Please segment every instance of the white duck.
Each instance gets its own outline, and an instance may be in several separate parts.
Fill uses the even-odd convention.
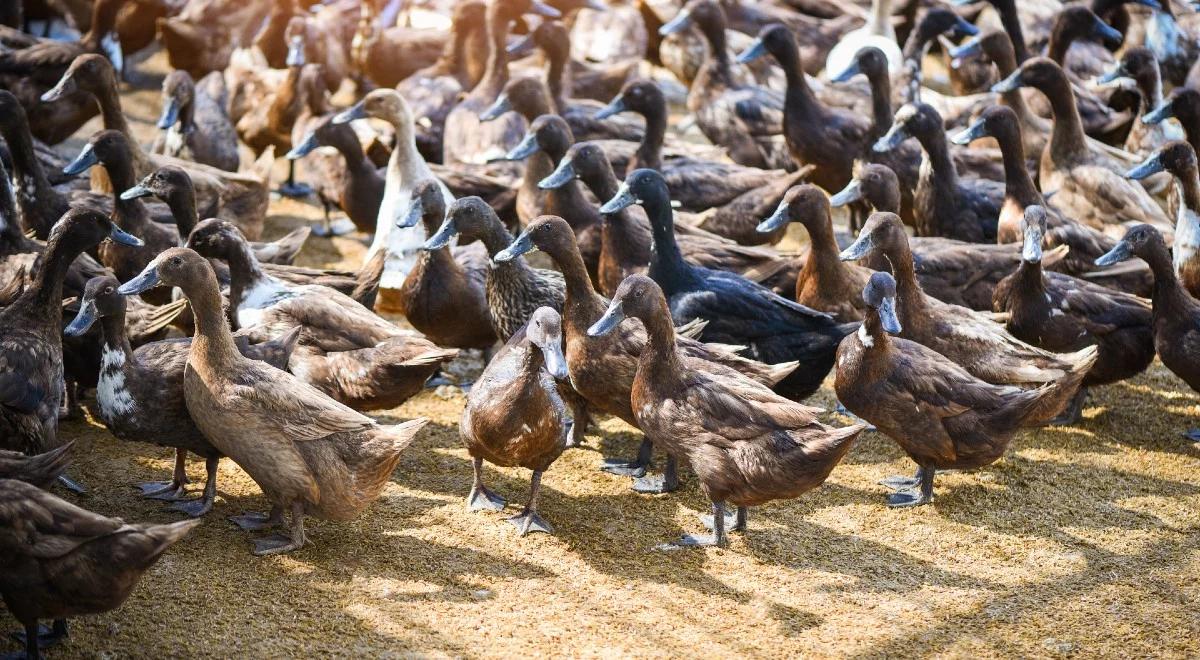
[[[891,19],[892,7],[892,0],[872,0],[871,9],[863,26],[845,34],[829,53],[826,60],[825,69],[827,75],[836,75],[848,69],[853,62],[855,56],[861,49],[871,46],[881,49],[887,59],[890,73],[895,74],[902,70],[904,60]]]

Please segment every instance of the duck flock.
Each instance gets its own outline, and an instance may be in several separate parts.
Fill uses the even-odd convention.
[[[27,658],[66,636],[66,617],[117,608],[155,561],[214,508],[219,461],[231,459],[259,485],[272,510],[232,517],[239,528],[262,531],[254,555],[288,553],[306,546],[305,518],[348,521],[369,508],[428,419],[383,426],[365,412],[394,408],[432,384],[461,350],[482,351],[486,365],[470,387],[459,430],[475,469],[467,507],[503,511],[507,501],[486,485],[484,463],[533,471],[527,501],[511,520],[520,534],[554,531],[537,509],[541,476],[565,450],[581,445],[593,419],[616,416],[645,435],[637,456],[603,461],[639,493],[672,492],[689,468],[712,503],[711,534],[685,536],[667,547],[719,546],[747,526],[747,507],[800,496],[823,483],[865,429],[877,428],[913,459],[916,475],[884,478],[891,508],[931,503],[937,471],[975,469],[999,460],[1020,428],[1079,423],[1088,390],[1137,376],[1157,357],[1189,386],[1200,390],[1200,13],[1182,0],[954,0],[636,0],[463,0],[452,2],[329,0],[308,8],[289,0],[14,0],[0,7],[0,595],[22,627]],[[143,496],[167,501],[181,522],[133,525],[72,504],[71,438],[58,424],[88,398],[93,417],[121,440],[174,449],[175,470],[164,482],[139,485]],[[136,52],[156,47],[168,60],[155,141],[139,143],[120,104]],[[371,242],[359,271],[322,270],[291,265],[306,239],[352,232]],[[319,200],[325,220],[272,241],[261,240],[273,194]],[[830,427],[806,401],[830,374],[848,425]],[[187,459],[204,458],[208,478],[199,494],[188,491]],[[808,243],[801,255],[775,249],[796,222]],[[277,156],[289,165],[285,182],[270,181]]]

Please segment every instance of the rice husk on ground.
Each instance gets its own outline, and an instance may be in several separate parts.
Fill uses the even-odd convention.
[[[566,452],[545,475],[540,509],[558,533],[520,538],[504,518],[517,513],[528,492],[528,471],[486,468],[486,481],[511,503],[504,514],[465,511],[472,470],[456,428],[466,396],[455,386],[426,391],[395,410],[374,413],[383,423],[424,416],[433,420],[409,449],[380,500],[353,523],[308,521],[309,546],[289,557],[255,558],[247,535],[225,518],[269,506],[255,484],[229,460],[222,461],[217,506],[201,525],[150,569],[122,609],[73,621],[71,637],[49,657],[282,656],[513,656],[534,653],[573,656],[1102,656],[1196,656],[1200,630],[1200,448],[1179,437],[1200,415],[1196,394],[1156,362],[1147,375],[1094,391],[1080,426],[1022,432],[1002,461],[976,472],[939,475],[935,504],[911,510],[888,510],[878,479],[914,468],[890,439],[866,433],[824,486],[798,499],[752,509],[748,533],[732,535],[729,549],[660,552],[654,546],[701,528],[697,515],[708,510],[694,477],[686,475],[678,493],[648,497],[630,492],[628,480],[596,471],[601,457],[632,454],[641,435],[616,420],[605,421],[589,434],[587,447]],[[136,495],[135,483],[167,478],[172,464],[168,450],[118,441],[90,418],[63,423],[61,433],[77,443],[71,475],[92,489],[87,497],[64,496],[96,512],[138,522],[171,522],[180,516]],[[124,94],[126,110],[146,136],[156,113],[162,57],[138,65],[137,91]],[[363,252],[361,240],[313,238],[302,256],[302,264],[355,267]],[[274,205],[269,236],[319,217],[317,206],[285,201]],[[197,485],[203,481],[203,462],[192,460],[188,472]],[[829,384],[811,402],[833,408]],[[825,420],[842,426],[849,421],[830,413]]]

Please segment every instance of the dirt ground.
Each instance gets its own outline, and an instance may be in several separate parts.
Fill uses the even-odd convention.
[[[545,475],[541,510],[558,534],[520,538],[502,516],[464,510],[472,470],[456,429],[465,398],[456,387],[428,390],[397,409],[376,413],[383,422],[426,416],[433,421],[408,450],[381,499],[356,521],[340,525],[310,520],[310,546],[288,557],[254,558],[248,537],[225,518],[267,506],[259,488],[229,460],[222,462],[217,506],[202,525],[150,570],[122,609],[73,621],[72,637],[50,657],[404,656],[509,657],[526,654],[578,656],[1009,656],[1197,656],[1200,635],[1200,449],[1179,436],[1200,421],[1198,396],[1157,362],[1146,375],[1094,392],[1080,426],[1020,433],[1004,460],[976,472],[939,476],[936,503],[913,510],[888,510],[878,479],[913,468],[892,440],[866,433],[824,486],[802,498],[752,509],[748,533],[733,535],[729,549],[660,552],[653,546],[701,528],[697,518],[707,507],[690,475],[676,494],[637,496],[626,480],[597,471],[601,457],[632,454],[640,435],[618,421],[606,421],[588,436],[588,447],[567,452]],[[134,484],[167,477],[171,464],[166,450],[116,440],[95,421],[65,422],[61,433],[78,443],[72,475],[92,489],[81,505],[125,520],[170,522],[179,516],[136,494]],[[138,64],[141,91],[125,93],[126,110],[144,131],[157,113],[161,58]],[[360,239],[312,240],[301,261],[310,265],[355,265],[364,250]],[[516,511],[528,492],[528,472],[487,468],[486,479]],[[318,216],[314,205],[278,203],[269,227],[275,233]],[[834,396],[827,385],[813,401],[831,409]],[[203,463],[192,461],[188,474],[202,481]]]

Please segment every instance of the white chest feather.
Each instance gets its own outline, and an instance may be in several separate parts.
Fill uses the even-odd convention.
[[[263,278],[245,292],[243,299],[238,307],[237,314],[239,326],[244,328],[251,327],[260,323],[266,310],[281,301],[292,296],[293,292],[281,283],[270,278]]]
[[[1200,219],[1195,212],[1189,209],[1185,205],[1181,204],[1178,214],[1173,247],[1173,260],[1177,273],[1183,265],[1194,260],[1200,247]]]
[[[867,331],[865,325],[860,325],[857,332],[860,342],[867,348],[873,347],[874,343],[874,339]]]
[[[166,154],[174,156],[179,156],[183,151],[185,144],[185,138],[178,124],[173,124],[167,131],[165,137],[165,148]]]
[[[1167,14],[1156,11],[1152,20],[1146,24],[1146,45],[1160,60],[1170,58],[1180,54],[1181,48],[1179,28],[1174,18]]]
[[[129,415],[134,412],[135,404],[133,399],[126,386],[125,377],[122,368],[125,363],[125,355],[122,351],[109,349],[105,347],[102,353],[100,373],[97,388],[97,402],[102,417],[106,422],[121,417]]]

